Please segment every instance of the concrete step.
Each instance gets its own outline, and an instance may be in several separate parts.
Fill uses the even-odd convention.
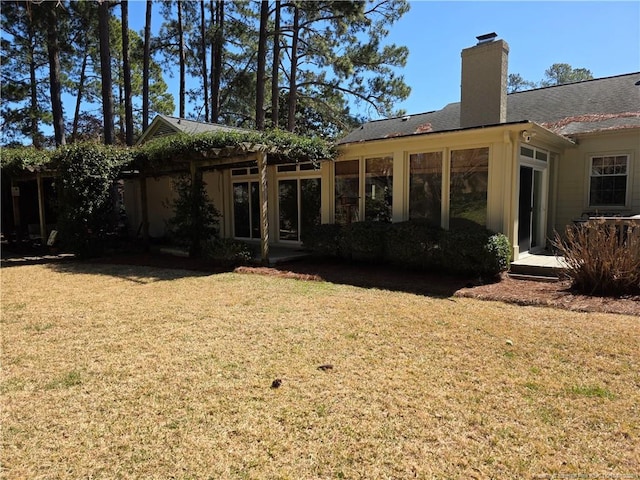
[[[535,277],[553,279],[557,280],[562,276],[564,269],[560,267],[556,267],[535,265],[513,263],[508,274],[513,278],[518,275],[521,276]]]

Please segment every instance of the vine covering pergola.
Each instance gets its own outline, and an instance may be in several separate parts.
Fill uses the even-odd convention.
[[[259,184],[261,235],[261,255],[263,262],[267,262],[269,254],[269,238],[267,180],[267,166],[274,164],[308,162],[318,163],[323,160],[334,160],[337,156],[337,149],[327,141],[317,138],[307,138],[283,131],[260,132],[252,131],[219,131],[194,135],[177,134],[155,139],[137,147],[107,147],[97,144],[86,145],[82,148],[99,149],[107,161],[118,167],[120,178],[136,178],[143,179],[154,176],[178,174],[189,174],[193,185],[197,184],[194,180],[206,170],[225,169],[241,166],[257,165],[260,178]],[[38,150],[28,147],[3,149],[0,156],[2,173],[12,179],[38,179],[38,196],[42,197],[42,188],[40,179],[44,176],[59,176],[58,169],[66,155],[77,146],[71,145],[52,150]],[[148,240],[148,220],[146,182],[141,181],[141,193],[143,236]],[[43,206],[40,201],[40,226],[42,239],[46,237],[46,223]],[[89,175],[93,172],[83,172]]]

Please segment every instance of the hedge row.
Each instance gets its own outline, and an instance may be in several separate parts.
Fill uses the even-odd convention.
[[[444,271],[450,273],[465,275],[476,275],[487,278],[495,276],[509,268],[511,249],[508,239],[505,235],[495,233],[474,223],[448,230],[441,229],[418,219],[400,223],[359,222],[344,226],[332,224],[318,225],[303,237],[304,246],[318,256],[368,262],[386,263],[405,268],[428,271]]]

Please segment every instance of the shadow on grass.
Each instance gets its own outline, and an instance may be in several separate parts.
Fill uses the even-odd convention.
[[[350,285],[363,288],[371,288],[417,294],[442,298],[451,297],[457,291],[462,288],[471,286],[473,282],[468,278],[451,276],[432,272],[420,272],[401,269],[387,265],[376,265],[360,263],[352,263],[315,259],[305,259],[280,264],[270,269],[265,269],[265,274],[269,274],[267,270],[275,270],[283,273],[290,272],[303,276],[310,275],[331,283]]]
[[[145,253],[137,253],[133,254],[119,254],[89,259],[78,259],[73,261],[53,263],[49,267],[59,272],[111,276],[121,278],[136,283],[142,284],[160,281],[169,281],[183,278],[208,276],[214,274],[230,272],[231,268],[215,266],[201,259],[184,258],[168,255]]]

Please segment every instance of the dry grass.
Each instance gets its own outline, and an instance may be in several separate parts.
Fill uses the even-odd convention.
[[[516,306],[463,298],[437,299],[412,294],[238,273],[209,275],[144,267],[36,265],[2,269],[2,475],[8,479],[29,478],[282,478],[534,478],[538,476],[590,474],[592,478],[638,478],[640,471],[640,325],[635,317]],[[270,388],[275,378],[283,379],[280,388]],[[334,369],[318,370],[322,364],[332,364]]]

